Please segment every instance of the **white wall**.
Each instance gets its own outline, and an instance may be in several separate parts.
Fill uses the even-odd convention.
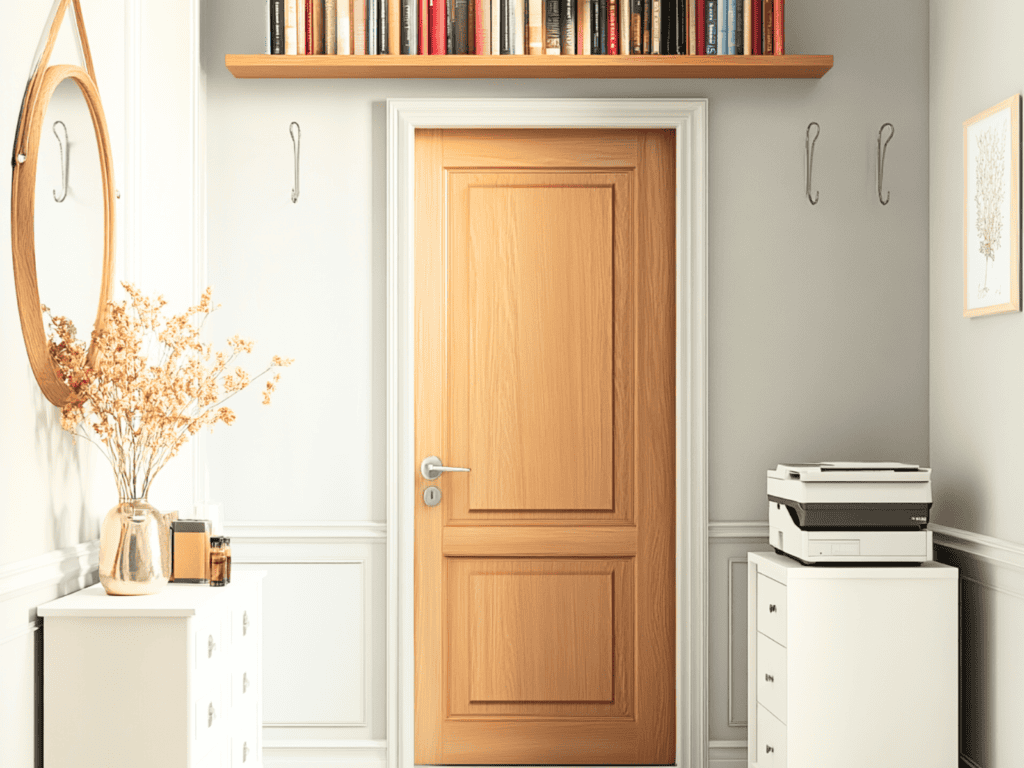
[[[829,458],[891,459],[928,462],[927,84],[928,80],[927,1],[790,0],[788,42],[791,52],[835,54],[835,69],[819,81],[539,81],[235,80],[224,67],[223,54],[263,52],[262,17],[250,0],[223,0],[203,5],[202,58],[207,83],[208,227],[209,278],[225,307],[217,332],[243,332],[259,340],[259,355],[282,353],[296,358],[271,409],[249,399],[238,404],[239,421],[208,441],[209,493],[236,527],[235,556],[256,560],[343,560],[367,545],[377,574],[383,547],[364,544],[384,520],[385,322],[385,99],[389,97],[631,97],[708,97],[710,102],[711,647],[711,743],[722,766],[742,760],[745,734],[745,614],[739,609],[730,624],[728,607],[745,604],[745,580],[727,577],[750,548],[764,546],[764,470],[781,461]],[[268,764],[283,765],[299,754],[341,758],[343,743],[382,739],[382,677],[373,676],[374,715],[367,730],[338,726],[312,734],[270,726]],[[875,193],[875,143],[879,127],[889,120],[897,126],[885,174],[893,203],[880,206]],[[811,119],[822,125],[814,171],[822,202],[814,208],[804,198],[804,132]],[[302,127],[301,198],[292,205],[292,146],[287,127],[293,119]],[[271,565],[268,582],[292,580],[297,569],[314,590],[319,566]],[[292,696],[321,671],[317,659],[294,667]],[[320,610],[343,610],[347,596],[320,603]],[[373,644],[382,645],[382,621],[374,618]],[[315,636],[319,617],[309,616],[304,629]],[[330,737],[330,749],[314,749],[315,740]],[[325,569],[339,580],[345,565]],[[288,520],[290,529],[266,525]],[[345,716],[340,703],[331,718]]]
[[[963,121],[1024,89],[1024,54],[1019,43],[1024,24],[1024,6],[1011,0],[980,0],[967,4],[953,0],[932,0],[930,27],[929,141],[930,145],[930,454],[935,477],[933,520],[949,529],[941,539],[940,556],[964,569],[961,590],[961,749],[968,765],[995,768],[1020,765],[1024,759],[1024,745],[1019,736],[1019,714],[1024,708],[1024,670],[1019,657],[1021,631],[1024,626],[1024,520],[1019,511],[1024,482],[1020,467],[1024,457],[1024,435],[1018,427],[1024,417],[1021,383],[1024,366],[1018,351],[1024,341],[1024,318],[1018,313],[972,319],[962,318],[963,264]]]

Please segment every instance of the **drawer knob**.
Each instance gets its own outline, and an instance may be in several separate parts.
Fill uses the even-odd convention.
[[[215,640],[212,634],[208,638],[208,658],[212,658],[212,656],[217,647]]]
[[[247,761],[249,750],[247,743],[248,742],[244,742],[242,750],[242,761],[243,763]]]
[[[212,726],[216,718],[216,714],[214,706],[212,702],[208,706],[208,728]]]
[[[773,675],[767,674],[766,672],[765,677],[766,682],[773,683],[774,679]]]
[[[777,606],[774,604],[770,604],[769,607],[769,613],[776,613],[777,611]]]
[[[248,680],[247,673],[243,673],[242,686],[242,690],[243,694],[246,693],[249,686],[249,682]]]
[[[248,631],[249,625],[249,621],[247,611],[244,610],[242,620],[242,630],[243,636],[246,636]]]
[[[772,753],[775,751],[773,747],[769,745],[766,745],[766,753]]]

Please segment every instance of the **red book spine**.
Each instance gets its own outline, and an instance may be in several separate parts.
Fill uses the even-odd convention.
[[[618,18],[619,3],[618,0],[608,0],[608,10],[607,14],[608,22],[608,55],[618,55],[618,31],[619,27]]]
[[[774,9],[774,55],[784,55],[785,51],[784,16],[785,0],[775,0]]]
[[[479,54],[484,53],[489,42],[485,37],[484,23],[485,13],[489,19],[489,9],[484,8],[482,0],[469,0],[474,3],[475,17],[475,27],[474,34],[475,42],[474,53]]]
[[[430,54],[437,55],[445,55],[447,43],[447,29],[446,6],[445,0],[430,0],[429,34],[430,38]]]
[[[752,55],[763,55],[762,20],[762,5],[761,0],[753,0],[751,12],[752,14],[751,24],[752,36]]]
[[[696,35],[697,39],[695,55],[706,55],[706,0],[696,0]]]
[[[576,51],[577,55],[584,55],[584,34],[590,34],[589,28],[584,33],[584,19],[583,8],[585,3],[589,3],[589,0],[579,0],[576,7],[576,13],[575,17],[577,26],[576,39]],[[570,2],[577,2],[577,0],[567,0]]]
[[[307,54],[314,54],[315,50],[313,40],[313,0],[304,0],[305,15],[306,23],[305,27],[306,35],[306,50]]]

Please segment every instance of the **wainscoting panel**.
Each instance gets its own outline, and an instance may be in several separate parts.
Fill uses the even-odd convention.
[[[1024,667],[1021,663],[1021,639],[1024,635],[1024,546],[1010,542],[934,525],[935,558],[960,568],[960,709],[961,763],[972,768],[997,768],[1024,764],[1024,741],[1020,737],[1020,713],[1024,711]]]
[[[711,523],[709,527],[708,587],[709,645],[709,758],[713,767],[731,765],[741,741],[745,753],[747,697],[747,584],[746,573],[748,552],[771,550],[767,543],[767,524],[751,523],[737,524]]]
[[[267,768],[283,768],[294,765],[383,765],[385,729],[385,536],[380,523],[268,523],[250,522],[227,523],[224,530],[231,538],[236,568],[267,571],[263,596],[264,764]]]

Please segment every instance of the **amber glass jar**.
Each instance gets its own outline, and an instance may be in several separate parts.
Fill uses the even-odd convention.
[[[230,583],[231,571],[231,557],[230,538],[221,536],[213,536],[210,540],[210,566],[209,573],[211,586],[224,586]]]

